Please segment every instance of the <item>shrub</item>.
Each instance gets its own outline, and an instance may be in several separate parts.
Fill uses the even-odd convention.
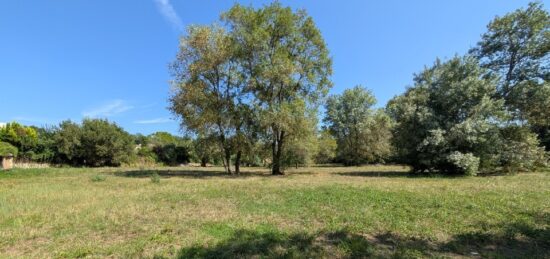
[[[540,147],[536,134],[530,132],[528,128],[517,126],[510,126],[501,130],[503,141],[500,147],[499,158],[500,165],[508,172],[515,172],[521,170],[532,170],[538,167],[542,167],[547,166],[547,154],[544,149],[544,147]]]
[[[0,128],[0,141],[7,143],[17,148],[20,156],[25,158],[30,159],[33,153],[27,153],[35,147],[37,143],[37,133],[34,128],[25,126],[20,124],[16,122],[12,122],[5,125],[4,127]]]
[[[5,156],[10,154],[14,156],[17,156],[18,153],[18,149],[14,146],[8,143],[4,142],[0,142],[0,156]]]
[[[160,177],[158,173],[153,173],[150,177],[152,183],[160,183]]]
[[[455,166],[458,172],[466,175],[473,176],[477,175],[478,170],[480,161],[480,159],[471,153],[463,153],[456,151],[448,155],[448,161]]]

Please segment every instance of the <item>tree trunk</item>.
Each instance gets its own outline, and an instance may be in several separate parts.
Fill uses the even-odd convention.
[[[228,174],[232,174],[230,163],[231,156],[231,152],[230,152],[229,148],[225,148],[225,160],[224,158],[226,165],[226,169]]]
[[[235,166],[235,174],[240,174],[240,169],[241,159],[242,151],[238,150],[236,156],[235,163],[234,168]]]
[[[283,147],[284,139],[284,131],[278,132],[277,130],[272,146],[272,154],[273,160],[272,171],[272,175],[284,175],[284,173],[281,169],[281,160]]]
[[[201,161],[201,167],[206,167],[207,165],[208,159],[206,158],[202,158]]]

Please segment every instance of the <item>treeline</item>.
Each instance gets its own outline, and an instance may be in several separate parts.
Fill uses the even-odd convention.
[[[174,91],[170,98],[170,109],[180,120],[183,129],[189,137],[181,138],[165,133],[156,133],[149,136],[130,135],[113,123],[103,120],[84,120],[81,125],[68,121],[50,129],[31,128],[12,123],[0,130],[0,150],[19,149],[19,158],[75,165],[97,166],[139,163],[159,163],[170,165],[195,162],[205,166],[209,163],[223,165],[228,173],[239,173],[241,165],[270,167],[273,174],[283,174],[286,167],[339,162],[347,166],[374,163],[398,163],[412,166],[413,172],[474,175],[481,172],[531,170],[547,165],[550,145],[550,16],[541,3],[532,3],[527,7],[494,19],[476,45],[465,55],[435,62],[414,75],[413,85],[382,108],[376,108],[376,99],[371,91],[361,86],[348,89],[339,94],[326,96],[331,86],[332,61],[320,32],[304,10],[294,11],[277,2],[258,9],[236,5],[221,15],[220,23],[207,26],[191,26],[182,38],[176,59],[170,67]],[[320,105],[324,105],[325,114],[321,124],[318,115]]]
[[[188,163],[193,155],[192,139],[177,137],[165,132],[159,132],[146,136],[140,134],[134,135],[129,134],[116,124],[102,119],[84,119],[81,124],[70,121],[64,121],[57,126],[45,127],[24,126],[15,122],[9,123],[4,127],[0,129],[0,155],[12,154],[17,157],[17,161],[26,162],[47,163],[76,166],[119,166],[123,164],[130,165],[176,165]]]
[[[183,129],[201,138],[216,142],[228,174],[232,173],[231,162],[237,174],[243,156],[268,153],[273,174],[282,174],[284,167],[311,162],[338,162],[348,165],[391,162],[410,164],[416,172],[427,172],[473,174],[483,171],[532,169],[546,164],[547,157],[545,149],[550,147],[550,87],[549,82],[550,18],[541,3],[535,3],[493,20],[477,45],[466,56],[458,56],[445,61],[439,60],[414,76],[414,84],[403,94],[392,99],[384,109],[374,109],[376,100],[370,91],[360,86],[346,90],[342,94],[325,97],[331,86],[332,61],[320,32],[304,10],[294,11],[277,2],[258,9],[236,5],[222,15],[219,23],[207,26],[191,26],[181,40],[179,52],[172,66],[174,93],[171,98],[171,111],[181,119]],[[325,100],[326,112],[322,129],[318,129],[317,109]]]
[[[223,153],[214,139],[204,138],[179,137],[166,132],[156,132],[147,136],[140,134],[130,134],[115,123],[104,119],[84,119],[80,124],[69,120],[62,122],[58,125],[45,127],[25,126],[15,122],[8,123],[0,129],[0,156],[11,154],[20,162],[47,163],[61,165],[97,167],[102,166],[153,166],[157,165],[174,166],[191,163],[196,163],[202,166],[215,165],[222,165]],[[268,154],[262,151],[264,146],[252,147],[253,152],[248,152],[241,157],[241,163],[247,166],[268,166]],[[291,161],[298,161],[297,166],[317,162],[312,160],[287,160]],[[330,162],[332,157],[330,151],[327,156],[321,155],[324,162]]]

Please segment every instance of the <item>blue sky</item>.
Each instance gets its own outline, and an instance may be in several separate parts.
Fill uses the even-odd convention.
[[[65,119],[80,121],[84,116],[107,118],[118,123],[130,132],[147,134],[157,131],[179,132],[178,124],[166,108],[170,89],[167,65],[175,57],[179,36],[189,24],[207,24],[217,21],[220,13],[231,7],[234,1],[176,0],[119,0],[115,1],[53,0],[36,1],[18,0],[0,2],[0,122],[18,121],[28,125],[53,125]],[[373,0],[337,1],[303,0],[299,1],[280,1],[285,5],[306,9],[322,32],[334,61],[333,88],[330,93],[340,93],[344,89],[361,84],[373,90],[381,106],[412,83],[412,75],[433,62],[436,57],[447,58],[457,54],[463,54],[478,41],[486,26],[496,15],[501,15],[527,5],[528,1],[476,0],[447,1],[435,0],[400,1],[396,0]],[[245,5],[261,6],[270,1],[236,1]],[[548,9],[548,1],[542,1]]]

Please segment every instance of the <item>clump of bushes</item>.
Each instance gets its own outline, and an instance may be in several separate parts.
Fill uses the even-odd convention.
[[[58,162],[81,166],[117,166],[129,161],[134,148],[131,135],[114,123],[101,119],[84,119],[81,125],[68,121],[62,122],[53,137],[55,146],[57,151],[57,158]]]
[[[479,158],[470,153],[463,154],[462,152],[455,151],[448,155],[448,161],[454,166],[456,171],[463,174],[467,175],[472,176],[476,175],[478,171],[480,160]]]
[[[17,156],[18,150],[16,147],[8,143],[0,141],[0,156],[5,156],[10,155]]]

